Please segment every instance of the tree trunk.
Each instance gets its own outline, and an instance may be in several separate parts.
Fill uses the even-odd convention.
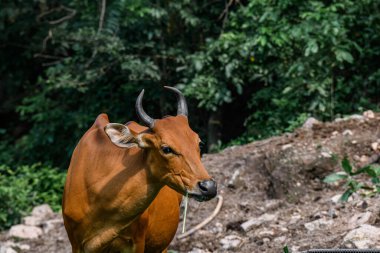
[[[220,142],[221,138],[221,114],[221,111],[211,112],[209,117],[208,124],[207,138],[208,142],[207,148],[209,153],[210,152],[215,151],[215,150]]]

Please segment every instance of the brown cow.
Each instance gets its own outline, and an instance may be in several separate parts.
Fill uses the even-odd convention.
[[[143,89],[136,102],[136,111],[142,121],[148,128],[132,122],[125,125],[110,123],[106,114],[99,115],[93,125],[83,136],[74,151],[68,172],[63,197],[63,214],[65,227],[71,243],[73,253],[96,253],[105,252],[109,253],[140,252],[164,252],[173,238],[177,229],[179,218],[180,204],[183,194],[187,194],[199,201],[208,200],[216,196],[216,182],[212,180],[201,162],[199,146],[199,136],[191,130],[188,123],[186,102],[181,92],[173,87],[166,87],[177,94],[178,102],[178,115],[155,120],[149,117],[142,108]]]

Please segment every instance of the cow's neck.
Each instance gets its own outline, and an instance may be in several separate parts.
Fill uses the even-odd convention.
[[[91,195],[91,213],[87,214],[87,226],[93,227],[93,229],[89,229],[90,233],[85,236],[85,241],[90,249],[92,244],[97,245],[98,241],[104,243],[110,240],[119,234],[123,229],[127,227],[148,208],[163,186],[160,182],[151,175],[148,160],[149,157],[140,149],[134,148],[127,152],[111,147],[109,150],[101,152],[102,157],[101,162],[95,162],[93,158],[94,165],[99,173],[98,181],[93,184],[88,190]],[[105,219],[108,223],[103,223]]]
[[[117,212],[117,215],[126,219],[130,219],[130,218],[140,214],[149,206],[163,186],[150,172],[149,157],[143,150],[134,150],[122,157],[122,167],[113,169],[111,173],[105,188],[109,187],[104,193],[109,201],[110,210]],[[101,193],[99,197],[103,198],[105,197]]]

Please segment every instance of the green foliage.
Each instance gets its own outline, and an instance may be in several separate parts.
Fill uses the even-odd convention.
[[[243,34],[231,32],[225,32],[217,39],[208,39],[205,49],[188,57],[186,61],[191,63],[190,68],[185,69],[187,77],[182,80],[188,85],[183,84],[179,86],[184,90],[187,95],[195,97],[198,102],[198,106],[213,111],[219,110],[220,106],[226,103],[230,103],[232,99],[231,89],[235,90],[238,94],[243,94],[244,76],[254,75],[254,71],[248,54],[252,49],[250,44],[245,41],[246,37]],[[245,73],[242,77],[241,73]]]
[[[368,59],[380,54],[380,48],[368,43],[364,37],[371,36],[377,42],[379,37],[375,38],[371,35],[364,35],[360,27],[367,27],[370,32],[380,25],[378,21],[375,25],[374,20],[379,21],[379,15],[373,13],[372,18],[367,18],[371,9],[379,7],[377,1],[343,1],[326,3],[325,1],[288,1],[265,3],[261,1],[250,1],[247,7],[236,13],[236,23],[234,28],[245,31],[246,36],[255,46],[252,52],[255,56],[256,73],[261,76],[255,80],[260,80],[266,87],[253,94],[250,107],[256,110],[248,119],[247,123],[249,129],[255,130],[262,127],[272,133],[279,129],[287,127],[301,115],[310,114],[322,119],[332,119],[338,114],[343,114],[371,107],[371,101],[376,102],[376,94],[371,92],[380,88],[378,80],[370,81],[375,88],[371,91],[367,90],[368,79],[357,82],[359,73],[367,72],[369,76],[378,75],[378,66],[373,68],[366,64]],[[250,22],[248,16],[252,17],[257,22]],[[366,96],[359,96],[364,92]]]
[[[333,173],[327,176],[322,182],[328,183],[332,183],[336,182],[340,180],[344,180],[346,189],[344,193],[343,193],[341,197],[341,201],[347,201],[350,196],[354,193],[359,191],[361,189],[365,189],[365,195],[372,195],[380,193],[380,166],[371,165],[355,170],[354,169],[347,157],[342,160],[341,165],[343,171]],[[371,179],[371,185],[366,184],[360,181],[353,176],[362,175],[360,174],[368,175]]]
[[[16,123],[24,125],[27,129],[16,140],[7,134],[8,143],[15,143],[14,148],[4,148],[4,152],[14,155],[2,155],[0,159],[7,164],[20,163],[48,162],[63,168],[67,167],[72,150],[80,137],[92,124],[98,114],[105,112],[109,114],[112,121],[124,122],[128,120],[135,120],[134,103],[138,93],[144,88],[148,88],[144,99],[144,107],[153,117],[159,117],[172,108],[164,105],[162,85],[175,85],[179,79],[176,73],[177,66],[185,64],[185,57],[194,46],[198,38],[191,39],[195,33],[212,30],[218,31],[217,25],[210,21],[223,10],[224,5],[219,3],[201,3],[195,4],[191,1],[153,3],[149,1],[107,1],[107,6],[99,6],[97,2],[81,1],[62,1],[58,3],[51,1],[24,4],[19,8],[27,11],[20,11],[16,4],[11,6],[7,15],[4,11],[3,30],[9,23],[30,32],[34,31],[34,38],[23,55],[17,55],[20,63],[28,59],[37,68],[36,75],[27,83],[23,74],[28,72],[28,67],[8,65],[2,66],[1,73],[5,73],[5,79],[10,79],[9,89],[14,81],[24,83],[24,87],[11,92],[9,97],[25,89],[25,93],[17,99],[10,109],[12,114],[16,111],[19,117]],[[13,44],[27,40],[25,34],[17,29],[15,31],[7,30],[13,37]],[[54,22],[70,13],[67,9],[75,10],[75,15],[63,22]],[[99,19],[99,7],[106,11],[102,23]],[[17,51],[10,44],[4,43],[9,52]],[[20,69],[21,73],[16,75],[18,79],[13,77],[15,68]],[[9,122],[5,128],[12,129],[13,125]],[[4,52],[3,59],[11,57]],[[0,35],[0,39],[7,39],[5,35]],[[162,103],[162,112],[157,104]]]
[[[24,216],[30,212],[32,207],[40,204],[47,203],[56,211],[60,210],[61,203],[61,199],[65,177],[65,173],[60,172],[55,168],[44,166],[40,164],[36,164],[31,166],[20,166],[16,168],[11,168],[4,165],[0,166],[0,197],[1,201],[0,210],[0,229],[7,228],[20,221],[21,217]]]
[[[380,55],[380,48],[377,43],[380,37],[376,30],[380,29],[380,17],[376,11],[379,7],[379,1],[356,1],[350,0],[329,2],[312,0],[306,1],[291,0],[266,2],[255,0],[231,10],[220,37],[207,39],[199,51],[187,57],[189,67],[179,69],[186,75],[179,87],[183,88],[189,96],[193,96],[198,102],[198,106],[213,111],[219,110],[224,105],[236,100],[247,90],[253,90],[248,106],[253,111],[246,120],[247,135],[256,139],[292,130],[300,125],[307,114],[322,119],[331,119],[338,115],[347,114],[365,109],[379,109],[377,94],[380,87],[378,64],[372,65],[373,61]]]
[[[134,120],[134,100],[141,89],[147,88],[144,105],[151,115],[158,117],[172,110],[165,102],[162,85],[177,85],[189,98],[190,111],[200,112],[191,116],[195,130],[200,131],[204,140],[207,133],[207,117],[215,111],[228,111],[231,103],[245,111],[245,130],[234,143],[241,143],[292,130],[297,127],[310,115],[323,120],[367,109],[379,109],[380,67],[377,60],[380,55],[380,30],[379,1],[346,1],[298,0],[233,2],[217,1],[122,1],[110,0],[102,7],[99,1],[59,1],[29,2],[14,0],[0,11],[0,23],[1,59],[18,59],[14,61],[4,61],[0,68],[1,82],[7,84],[0,91],[0,115],[10,120],[0,124],[1,152],[0,161],[7,164],[47,162],[63,168],[67,167],[70,155],[79,138],[101,112],[109,113],[112,121]],[[222,132],[223,146],[237,136]],[[101,20],[100,15],[103,9],[105,14]]]

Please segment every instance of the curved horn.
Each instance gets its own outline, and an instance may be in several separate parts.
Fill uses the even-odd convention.
[[[143,89],[137,98],[135,106],[136,110],[136,112],[138,116],[143,123],[144,124],[150,128],[153,128],[155,120],[146,114],[142,106],[142,101],[144,93],[144,89]]]
[[[177,111],[177,115],[183,115],[187,117],[188,115],[188,110],[186,101],[184,95],[177,89],[173,87],[168,86],[164,86],[164,88],[168,89],[176,93],[177,97],[177,107],[178,107]]]

